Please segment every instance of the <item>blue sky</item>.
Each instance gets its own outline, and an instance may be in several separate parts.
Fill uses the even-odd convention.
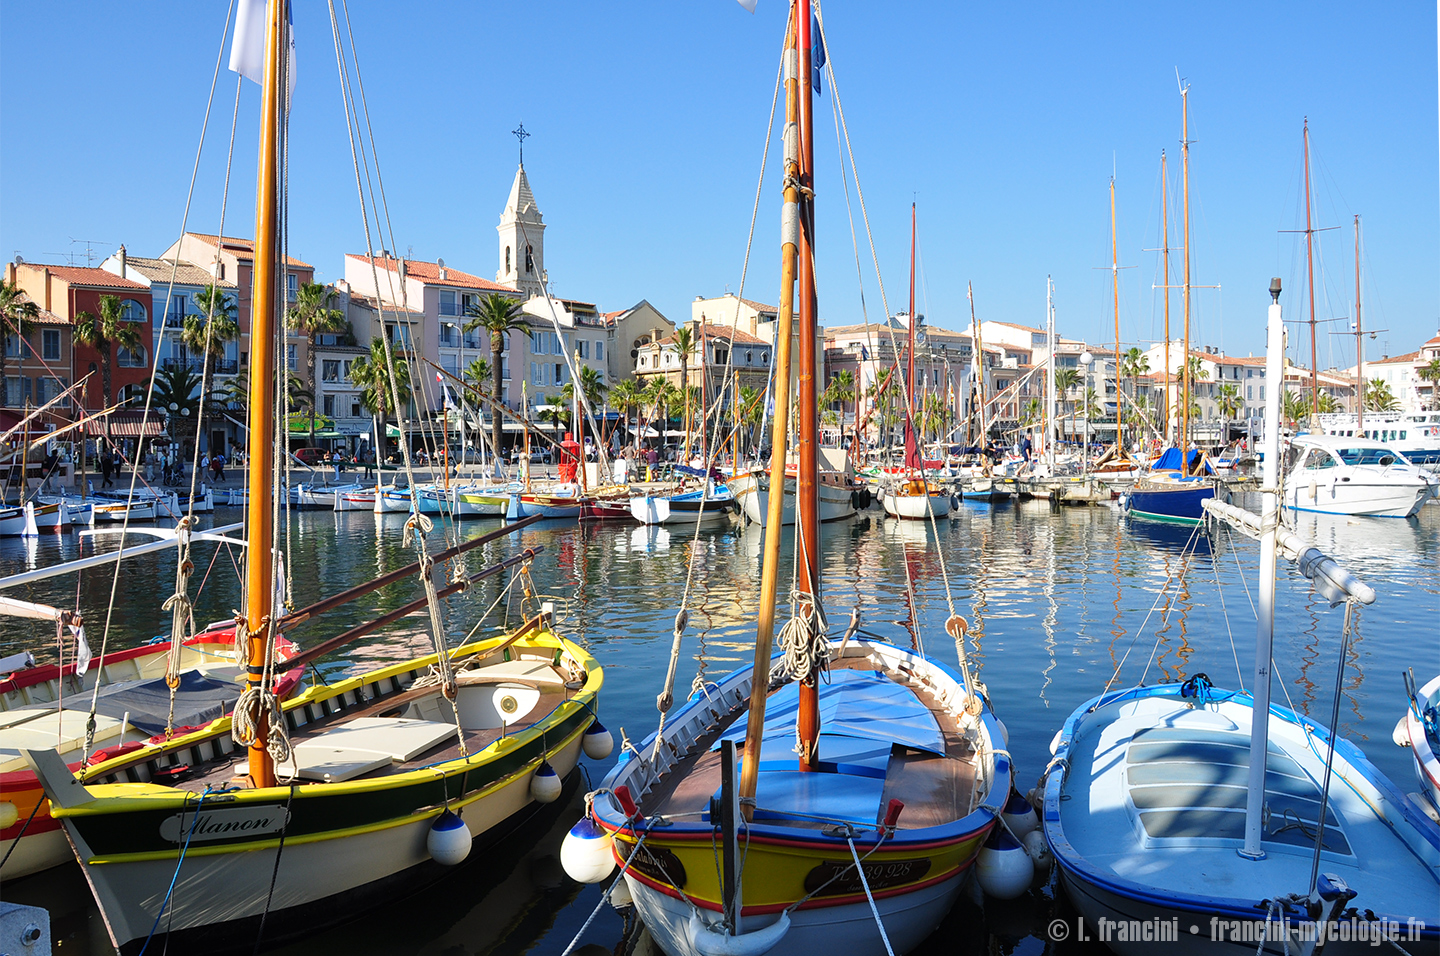
[[[1303,227],[1301,118],[1310,116],[1316,226],[1342,226],[1318,237],[1317,315],[1324,319],[1354,310],[1353,214],[1363,215],[1366,326],[1390,329],[1366,347],[1369,358],[1413,350],[1440,326],[1435,7],[1427,3],[982,4],[833,1],[825,8],[828,37],[892,311],[904,309],[910,200],[919,203],[921,274],[918,305],[934,324],[963,328],[971,280],[980,317],[1043,325],[1046,274],[1055,276],[1057,317],[1064,335],[1111,338],[1108,177],[1117,175],[1121,283],[1121,335],[1128,343],[1161,337],[1158,246],[1161,149],[1169,152],[1173,210],[1179,207],[1180,72],[1191,85],[1193,282],[1223,289],[1194,291],[1194,337],[1238,355],[1260,350],[1269,276],[1283,277],[1287,319],[1305,318],[1303,238],[1278,232]],[[398,245],[486,277],[496,270],[496,224],[515,169],[515,124],[527,126],[526,167],[547,223],[546,262],[555,292],[618,310],[645,297],[674,320],[687,318],[691,298],[737,290],[787,7],[781,0],[762,0],[753,17],[731,0],[397,4],[349,2]],[[155,256],[176,237],[227,6],[217,2],[117,4],[0,2],[0,256],[60,262],[80,238]],[[343,253],[364,249],[326,5],[296,2],[297,88],[292,124],[290,246],[327,280],[341,276]],[[826,324],[860,322],[861,307],[828,91],[817,109],[819,280]],[[222,70],[189,225],[194,232],[217,229],[235,77]],[[242,92],[226,233],[251,232],[258,91],[247,81]],[[772,150],[745,295],[777,300],[777,152]],[[1349,363],[1354,343],[1321,330],[1321,365]],[[861,230],[865,301],[873,320],[883,310]],[[1292,351],[1308,362],[1308,337],[1292,333]]]

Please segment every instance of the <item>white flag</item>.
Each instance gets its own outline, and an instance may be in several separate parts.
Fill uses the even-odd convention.
[[[749,12],[753,14],[756,8],[757,0],[738,0],[739,4]]]
[[[229,69],[263,86],[267,0],[239,0],[235,28],[232,41]],[[295,79],[295,55],[291,12],[287,1],[287,22],[291,24],[288,58],[288,94],[293,95]]]

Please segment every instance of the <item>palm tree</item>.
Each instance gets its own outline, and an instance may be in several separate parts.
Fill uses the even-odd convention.
[[[1366,390],[1366,409],[1373,411],[1394,411],[1399,409],[1399,403],[1395,398],[1389,384],[1382,379],[1377,378],[1370,381]]]
[[[492,368],[490,363],[483,358],[476,357],[462,372],[462,380],[474,387],[480,395],[489,395],[492,384]]]
[[[645,393],[647,402],[653,410],[653,418],[662,422],[662,432],[669,430],[670,413],[674,405],[680,401],[680,392],[678,388],[661,377],[656,377],[646,389]]]
[[[1318,410],[1322,413],[1332,413],[1342,410],[1339,401],[1329,392],[1321,391],[1318,397]]]
[[[465,314],[471,319],[462,326],[462,335],[482,329],[490,335],[492,386],[491,396],[498,402],[503,394],[503,354],[505,350],[505,336],[511,332],[519,332],[530,338],[532,333],[514,299],[502,293],[492,293],[467,309]],[[500,453],[502,433],[502,422],[498,413],[492,413],[492,446],[496,454]]]
[[[1055,387],[1059,395],[1062,404],[1067,401],[1069,392],[1080,384],[1080,371],[1075,368],[1057,368],[1054,372]],[[1071,402],[1073,414],[1075,402]]]
[[[1032,425],[1040,420],[1042,413],[1042,406],[1039,398],[1031,398],[1026,403],[1021,412],[1021,426],[1027,426]]]
[[[1431,384],[1431,399],[1430,406],[1432,410],[1440,408],[1440,357],[1430,359],[1429,364],[1419,370],[1418,374],[1421,379]],[[3,366],[0,366],[0,374],[3,374]]]
[[[153,407],[163,410],[168,417],[168,427],[172,440],[180,442],[198,435],[203,404],[200,397],[201,379],[199,375],[184,365],[165,367],[157,371],[148,385],[152,398]],[[186,425],[193,423],[194,433],[187,434]]]
[[[1283,415],[1286,421],[1292,424],[1307,416],[1309,412],[1309,404],[1300,393],[1287,389],[1284,395],[1282,403],[1283,409]]]
[[[609,401],[619,410],[627,425],[630,412],[642,410],[646,400],[644,387],[635,379],[624,379],[610,389]],[[640,436],[643,420],[637,416],[635,439],[635,447],[639,447]]]
[[[212,284],[194,296],[194,302],[203,314],[186,316],[180,334],[181,341],[187,352],[203,356],[205,382],[213,389],[217,363],[224,357],[228,343],[238,339],[237,306],[232,298]],[[203,417],[206,411],[205,402],[197,411],[196,435],[203,433]]]
[[[741,386],[738,392],[739,408],[735,410],[736,427],[744,427],[748,430],[747,447],[755,444],[754,428],[763,420],[765,409],[763,401],[764,392],[760,389],[750,386]]]
[[[407,405],[412,395],[408,363],[401,361],[394,365],[393,388],[385,341],[376,337],[370,343],[368,356],[360,356],[351,365],[351,382],[361,388],[360,400],[363,407],[370,412],[376,431],[377,476],[381,452],[384,447],[384,434],[381,429],[390,413],[400,414],[395,406],[394,393],[398,392],[400,406]]]
[[[299,286],[295,304],[287,313],[287,321],[290,327],[306,336],[307,344],[306,367],[306,381],[312,397],[310,404],[310,441],[313,446],[315,433],[315,413],[313,396],[318,392],[315,368],[318,336],[322,334],[334,334],[344,331],[348,326],[344,313],[334,307],[339,294],[323,284],[311,282]]]
[[[1238,385],[1224,382],[1218,389],[1217,400],[1222,416],[1227,420],[1233,419],[1238,411],[1244,405],[1240,395]]]
[[[558,426],[568,422],[570,414],[569,410],[570,404],[568,396],[563,393],[559,395],[545,396],[543,404],[538,406],[537,417],[542,421],[548,421]]]
[[[1125,377],[1129,377],[1132,382],[1131,395],[1135,396],[1138,377],[1147,374],[1150,370],[1148,358],[1142,350],[1137,347],[1132,347],[1122,354],[1120,374]]]
[[[81,312],[77,315],[73,334],[76,342],[99,351],[102,377],[102,393],[105,408],[112,404],[112,352],[115,347],[134,353],[140,351],[142,339],[134,323],[122,318],[122,307],[119,297],[107,295],[99,299],[100,313],[98,317],[89,312]]]
[[[22,340],[29,336],[31,323],[39,317],[40,310],[37,304],[29,300],[15,283],[0,281],[0,406],[7,406],[9,402],[6,372],[6,363],[8,356],[8,343],[12,336]]]

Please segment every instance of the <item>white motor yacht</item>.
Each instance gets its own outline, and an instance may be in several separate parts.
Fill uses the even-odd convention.
[[[1386,444],[1366,438],[1305,434],[1291,440],[1283,500],[1285,507],[1295,510],[1357,516],[1408,517],[1415,514],[1435,491],[1435,480],[1431,475],[1411,463],[1400,453]]]

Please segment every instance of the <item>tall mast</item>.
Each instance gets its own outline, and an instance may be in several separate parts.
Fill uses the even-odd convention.
[[[1318,365],[1317,353],[1313,261],[1313,239],[1314,231],[1311,218],[1311,195],[1308,126],[1308,117],[1305,117],[1303,130],[1305,194],[1306,206],[1307,283],[1308,288],[1312,383],[1312,414],[1319,415]]]
[[[1115,179],[1113,174],[1110,181],[1110,200],[1112,227],[1112,284],[1114,307],[1115,345],[1115,363],[1117,398],[1116,403],[1116,453],[1123,456],[1122,425],[1123,417],[1121,404],[1123,395],[1121,387],[1120,362],[1120,331],[1118,289],[1118,247],[1116,218]],[[1086,417],[1087,423],[1086,430],[1087,440],[1089,431],[1088,388],[1082,384],[1082,393],[1087,409]],[[1103,361],[1102,363],[1102,382],[1103,380]]]
[[[820,602],[818,520],[818,412],[815,377],[817,353],[816,333],[817,307],[814,266],[814,208],[812,11],[810,0],[798,0],[800,112],[801,187],[799,263],[799,378],[797,394],[798,453],[796,491],[796,514],[800,553],[795,556],[799,589]],[[798,769],[817,772],[820,719],[816,678],[800,682],[797,724],[800,752]],[[811,609],[801,607],[802,615]]]
[[[979,422],[980,428],[979,443],[983,448],[988,436],[984,390],[984,368],[983,335],[976,317],[973,296],[973,284],[967,281],[967,297],[972,315],[973,343],[974,353],[976,357],[977,381],[977,400],[979,408]]]
[[[1173,439],[1173,410],[1170,406],[1170,382],[1172,371],[1170,359],[1170,346],[1171,340],[1169,298],[1170,285],[1169,277],[1168,216],[1168,180],[1166,154],[1162,149],[1162,250],[1164,334],[1164,382],[1163,391],[1167,405],[1165,417],[1165,437],[1167,444]]]
[[[1363,370],[1363,329],[1361,305],[1360,246],[1360,217],[1357,213],[1354,218],[1355,244],[1355,326],[1357,363],[1356,368],[1356,391],[1357,429],[1363,430],[1363,419],[1365,400],[1365,380]]]
[[[1054,477],[1054,437],[1058,431],[1055,421],[1055,360],[1053,286],[1053,279],[1047,275],[1047,350],[1045,426],[1044,435],[1044,453],[1047,466],[1047,477]]]
[[[916,238],[916,205],[912,201],[912,239],[910,255],[908,321],[907,358],[907,374],[904,387],[907,405],[907,416],[913,419],[916,410],[914,406],[915,372],[915,264]],[[912,432],[914,426],[912,421]]]
[[[286,87],[280,76],[284,5],[278,0],[268,0],[262,110],[257,180],[251,325],[250,407],[258,411],[252,418],[248,444],[248,546],[246,552],[246,624],[249,635],[247,654],[248,687],[260,688],[266,661],[269,628],[275,612],[274,595],[272,512],[272,472],[274,460],[275,350],[279,316],[278,301],[279,230],[277,169],[282,131],[281,92]],[[257,707],[259,726],[248,752],[248,770],[255,788],[275,786],[274,763],[266,747],[268,732],[265,707]]]
[[[1251,860],[1265,859],[1265,852],[1262,847],[1266,761],[1273,644],[1278,486],[1280,471],[1280,431],[1285,343],[1285,332],[1280,304],[1281,279],[1273,278],[1270,287],[1272,299],[1267,318],[1266,382],[1269,386],[1264,413],[1261,524],[1262,529],[1259,573],[1256,652],[1254,660],[1253,703],[1244,844],[1238,855]]]
[[[799,7],[793,4],[787,34],[783,67],[786,97],[784,201],[782,208],[782,270],[775,345],[775,362],[772,379],[775,384],[769,481],[764,546],[752,688],[768,688],[777,595],[784,494],[786,448],[790,400],[789,378],[792,359],[792,338],[800,217],[799,206],[802,196],[799,189],[800,165],[798,138],[799,87],[796,13]],[[765,712],[765,693],[752,693],[740,782],[741,810],[748,821],[753,816]]]
[[[1191,309],[1191,274],[1190,216],[1188,174],[1189,164],[1188,113],[1188,85],[1181,88],[1182,102],[1182,162],[1184,238],[1183,300],[1184,322],[1182,357],[1182,405],[1180,441],[1182,475],[1189,473],[1189,416],[1191,400],[1191,381],[1189,352]]]

